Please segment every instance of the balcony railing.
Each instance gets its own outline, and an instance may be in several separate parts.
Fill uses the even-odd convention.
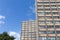
[[[40,31],[46,31],[46,28],[39,28]]]
[[[53,28],[47,28],[47,30],[52,31],[56,30]]]

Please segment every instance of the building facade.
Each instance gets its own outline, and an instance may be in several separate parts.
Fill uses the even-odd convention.
[[[22,40],[60,40],[60,0],[35,0],[36,7],[35,5],[36,9],[35,7],[36,11],[36,21],[32,20],[34,21],[30,20],[32,21],[23,21],[22,24],[21,39]]]
[[[38,29],[36,31],[37,35],[36,33],[37,39],[35,40],[60,40],[60,0],[36,0],[36,12],[37,16],[36,14],[37,20],[36,18],[37,22],[36,20],[37,23],[36,28]]]
[[[21,40],[36,40],[36,25],[35,27],[36,22],[33,20],[29,21],[23,21],[22,24],[21,36]]]

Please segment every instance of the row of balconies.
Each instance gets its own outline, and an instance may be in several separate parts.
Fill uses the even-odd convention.
[[[59,16],[59,14],[49,14],[43,15],[45,14],[41,15],[43,14],[38,14],[38,16]]]
[[[57,1],[53,0],[37,0],[37,2],[60,2],[60,0],[55,0]]]
[[[39,34],[39,36],[60,36],[60,34]]]
[[[44,9],[42,8],[47,9],[55,9],[60,8],[60,7],[46,7],[40,6],[42,7],[36,7],[39,9]]]
[[[44,31],[48,31],[46,30],[51,31],[56,31],[54,30],[60,31],[60,28],[40,28],[37,30]]]
[[[37,12],[45,12],[43,11],[47,12],[51,12],[51,10],[37,10]],[[52,12],[58,12],[58,10],[52,10]]]
[[[60,25],[60,24],[55,24],[49,23],[51,24],[37,24],[40,25]]]
[[[37,3],[37,5],[52,5],[56,5],[54,2],[54,4],[53,3],[49,4],[50,3],[46,4],[41,3],[43,4]],[[57,4],[58,5],[60,5],[60,3]]]
[[[47,20],[60,20],[60,19],[56,18],[57,19],[47,18],[46,19]],[[37,20],[41,20],[44,21],[45,19],[44,18],[41,18]]]

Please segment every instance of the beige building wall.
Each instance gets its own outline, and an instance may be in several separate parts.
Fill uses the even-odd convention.
[[[29,20],[31,21],[23,21],[22,24],[22,29],[21,36],[21,40],[36,40],[36,27],[35,29],[36,25],[35,27],[36,22],[33,20]]]
[[[36,20],[37,24],[37,40],[60,40],[60,0],[36,0],[36,15],[37,13],[36,17],[38,18],[36,18],[37,22]]]

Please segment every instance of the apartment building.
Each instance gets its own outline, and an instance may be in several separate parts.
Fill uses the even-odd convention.
[[[33,20],[29,20],[31,21],[23,21],[22,24],[21,36],[21,40],[36,40],[36,28],[35,23],[37,23]]]
[[[60,0],[35,0],[36,7],[35,5],[36,13],[36,20],[34,20],[32,21],[33,20],[27,21],[23,21],[22,24],[21,39],[22,40],[60,40]]]
[[[36,17],[37,22],[36,20],[37,24],[36,26],[37,30],[36,33],[37,33],[36,37],[37,35],[37,39],[35,40],[60,40],[60,0],[37,0],[35,1],[36,3],[36,15],[37,19]]]

